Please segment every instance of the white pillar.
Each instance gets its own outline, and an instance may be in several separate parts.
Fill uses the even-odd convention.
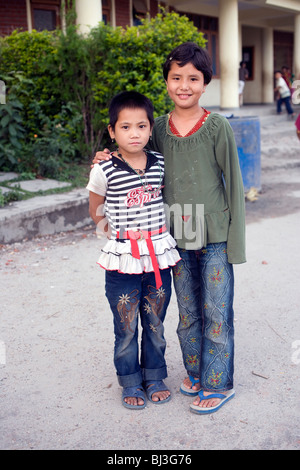
[[[263,28],[262,53],[262,103],[273,103],[274,99],[274,52],[273,29],[271,28]]]
[[[243,24],[239,23],[238,36],[239,36],[238,45],[238,59],[239,63],[241,62],[243,57],[242,56],[242,48],[243,44],[242,35],[242,25]]]
[[[76,22],[79,26],[79,31],[84,34],[87,34],[91,28],[96,27],[101,20],[102,22],[102,4],[101,0],[76,0],[76,11],[77,17]]]
[[[300,80],[300,14],[295,15],[294,32],[294,56],[293,61],[295,78],[296,80]]]
[[[115,0],[111,0],[111,26],[114,28],[116,28],[116,11]]]
[[[239,108],[238,83],[239,55],[239,35],[238,12],[238,0],[219,0],[219,39],[220,61],[220,75],[221,79],[220,84],[220,108]]]
[[[26,0],[26,6],[27,24],[28,32],[31,33],[32,31],[32,24],[31,9],[30,0]]]

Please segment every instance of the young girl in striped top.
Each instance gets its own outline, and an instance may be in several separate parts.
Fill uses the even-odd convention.
[[[145,391],[150,401],[157,404],[169,401],[170,392],[162,380],[168,375],[165,359],[164,319],[171,295],[171,278],[170,267],[175,265],[180,258],[176,248],[176,242],[167,230],[162,195],[164,176],[164,160],[161,154],[144,149],[150,137],[154,121],[152,104],[150,100],[137,92],[122,92],[113,98],[109,109],[110,123],[108,127],[110,137],[117,142],[117,150],[111,153],[111,160],[101,162],[92,168],[88,185],[91,217],[109,238],[100,255],[98,263],[106,270],[106,293],[114,318],[115,343],[114,354],[114,361],[119,382],[123,389],[122,403],[126,408],[139,409],[146,407]],[[141,340],[141,359],[139,362],[138,329],[138,318],[140,314],[143,329]]]

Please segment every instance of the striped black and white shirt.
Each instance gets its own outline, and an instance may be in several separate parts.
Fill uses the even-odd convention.
[[[144,272],[150,272],[154,270],[152,259],[145,239],[139,240],[138,244],[140,257],[133,256],[131,241],[121,234],[130,230],[137,231],[142,230],[150,232],[156,259],[158,263],[159,269],[165,269],[176,264],[180,258],[176,246],[176,242],[165,228],[166,222],[162,193],[164,174],[164,160],[162,155],[151,151],[147,151],[147,163],[144,175],[140,176],[124,162],[113,155],[111,160],[101,162],[93,167],[87,187],[88,190],[105,197],[105,208],[100,212],[105,214],[110,224],[112,233],[110,238],[102,249],[98,262],[99,265],[108,270],[116,270],[121,273],[140,274]]]
[[[117,237],[117,232],[121,232],[129,230],[138,230],[155,231],[160,229],[165,223],[165,217],[163,204],[162,193],[164,174],[164,160],[162,155],[158,153],[147,151],[147,165],[144,175],[139,175],[123,161],[113,155],[111,160],[101,162],[92,169],[89,182],[87,189],[106,198],[105,205],[105,214],[111,226],[113,239]],[[154,235],[153,239],[158,236]]]

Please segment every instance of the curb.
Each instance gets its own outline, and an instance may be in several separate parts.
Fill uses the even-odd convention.
[[[49,235],[61,232],[70,231],[86,226],[92,223],[89,213],[88,191],[85,189],[76,189],[69,192],[45,196],[39,196],[12,204],[0,210],[0,244],[8,244],[18,242],[38,236]]]

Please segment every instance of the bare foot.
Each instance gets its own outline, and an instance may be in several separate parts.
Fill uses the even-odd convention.
[[[156,403],[160,402],[169,401],[171,394],[167,387],[162,380],[155,381],[155,379],[153,382],[149,381],[145,382],[145,387],[147,394],[149,400]]]
[[[145,395],[144,391],[141,385],[136,387],[135,386],[133,387],[127,387],[123,388],[122,396],[123,404],[126,407],[134,407],[138,408],[139,407],[143,408],[146,406]]]
[[[152,400],[156,402],[161,401],[163,401],[167,399],[171,394],[169,390],[164,390],[166,391],[162,391],[153,393],[152,398]]]
[[[191,381],[188,377],[184,379],[183,383],[185,387],[195,391],[199,391],[200,389],[200,385],[201,384],[197,383],[196,384],[192,386],[192,382]],[[194,378],[195,380],[199,380],[198,378]]]
[[[128,405],[135,406],[143,406],[144,404],[144,400],[141,398],[131,397],[128,397],[124,398],[124,400]]]
[[[198,396],[197,397],[192,404],[197,406],[200,408],[211,408],[219,405],[222,400],[221,398],[209,398],[211,394],[212,395],[217,392],[211,392],[203,391],[203,396],[208,398],[202,399]],[[221,392],[220,393],[225,396],[229,395],[232,391],[230,389],[229,391]]]

